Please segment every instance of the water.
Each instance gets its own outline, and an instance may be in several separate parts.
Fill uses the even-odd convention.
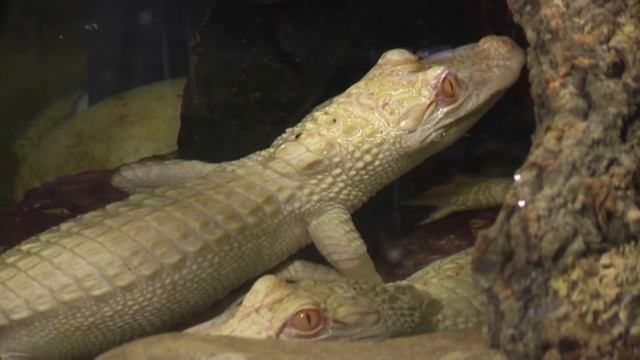
[[[12,245],[55,224],[125,196],[109,186],[110,171],[121,164],[152,156],[216,162],[235,159],[265,147],[287,127],[296,123],[316,105],[341,92],[357,80],[373,65],[382,52],[392,48],[425,49],[447,49],[473,42],[490,33],[506,34],[522,41],[522,34],[510,21],[504,5],[492,2],[358,1],[312,1],[292,0],[270,1],[93,1],[67,0],[48,5],[36,0],[6,2],[0,16],[0,212],[0,247]],[[375,196],[353,217],[386,279],[400,279],[441,255],[447,255],[473,243],[473,221],[489,224],[496,213],[465,214],[428,230],[417,225],[432,209],[407,207],[402,204],[457,174],[512,175],[526,156],[533,124],[525,82],[509,92],[466,136]],[[55,175],[42,175],[46,169],[56,170]],[[25,190],[40,187],[29,194],[22,200]]]

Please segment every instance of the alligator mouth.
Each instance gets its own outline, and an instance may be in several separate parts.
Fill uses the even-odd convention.
[[[385,330],[381,314],[377,311],[368,311],[364,310],[362,311],[354,312],[338,319],[332,319],[331,322],[335,325],[341,325],[337,327],[334,327],[330,333],[326,335],[325,339],[348,339],[352,340],[371,339],[382,337],[387,333]]]

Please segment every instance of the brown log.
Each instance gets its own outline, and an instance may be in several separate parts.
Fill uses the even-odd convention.
[[[494,226],[479,235],[473,267],[476,279],[486,291],[490,305],[489,335],[492,346],[501,348],[510,358],[621,358],[640,355],[640,270],[637,246],[633,245],[640,235],[640,218],[638,186],[640,160],[640,5],[638,0],[507,0],[516,21],[524,28],[528,43],[528,68],[535,108],[537,128],[529,156],[516,175],[516,181]]]

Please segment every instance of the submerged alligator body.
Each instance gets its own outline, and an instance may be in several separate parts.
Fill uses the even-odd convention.
[[[486,323],[485,297],[481,289],[472,281],[471,262],[474,251],[472,247],[429,264],[401,281],[384,284],[369,284],[346,278],[332,268],[300,260],[285,264],[276,272],[260,277],[242,298],[229,307],[221,314],[209,320],[188,328],[183,332],[204,335],[223,335],[261,339],[298,340],[325,340],[329,339],[352,340],[365,338],[376,339],[440,331],[462,330],[481,326]],[[493,177],[457,176],[449,182],[433,188],[412,203],[440,205],[429,219],[439,219],[456,212],[481,209],[502,204],[512,182],[511,178]]]
[[[265,338],[308,340],[325,340],[330,339],[351,340],[367,338],[376,339],[438,331],[458,330],[482,326],[485,322],[485,303],[482,290],[473,283],[471,272],[472,247],[451,256],[437,261],[418,271],[404,281],[386,284],[371,284],[348,279],[319,265],[299,261],[292,264],[301,274],[294,277],[266,275],[257,280],[239,305],[232,307],[219,317],[190,328],[184,332],[206,335],[225,335],[254,338]]]
[[[370,71],[344,93],[315,109],[301,123],[285,132],[269,148],[233,162],[214,164],[191,161],[175,161],[136,164],[123,167],[113,180],[113,184],[133,194],[127,199],[78,217],[35,236],[0,256],[0,358],[87,358],[130,339],[167,330],[179,320],[203,310],[244,281],[271,268],[308,243],[313,242],[330,263],[351,278],[380,281],[365,246],[349,215],[375,192],[435,152],[455,141],[485,112],[516,79],[525,60],[522,51],[508,38],[489,36],[474,44],[422,60],[404,49],[386,52]]]

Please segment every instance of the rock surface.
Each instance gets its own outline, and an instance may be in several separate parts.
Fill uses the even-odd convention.
[[[517,22],[521,24],[528,38],[528,65],[532,96],[534,100],[537,128],[528,157],[517,173],[516,180],[494,225],[488,230],[479,234],[473,268],[477,282],[486,289],[490,306],[489,336],[493,345],[499,347],[512,359],[578,359],[637,358],[639,351],[636,324],[640,322],[640,312],[619,310],[633,308],[638,301],[631,295],[640,284],[636,269],[626,270],[610,260],[633,263],[635,251],[623,250],[623,244],[637,244],[640,230],[640,204],[638,195],[638,172],[640,168],[640,30],[640,3],[636,0],[582,1],[508,0],[509,5]],[[565,297],[559,285],[565,284],[568,290]],[[621,345],[629,346],[623,355]]]

